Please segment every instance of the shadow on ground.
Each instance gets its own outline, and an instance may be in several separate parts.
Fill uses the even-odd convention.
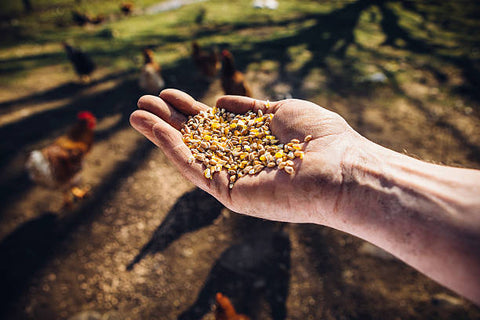
[[[223,207],[215,198],[200,189],[196,188],[194,190],[186,193],[180,197],[172,208],[168,213],[160,225],[154,232],[150,240],[143,247],[135,257],[127,266],[127,270],[131,270],[135,264],[139,262],[146,256],[150,254],[153,255],[166,249],[171,243],[179,238],[185,233],[192,232],[209,225],[220,215]]]
[[[207,278],[194,303],[177,318],[187,320],[201,319],[214,305],[216,292],[220,292],[229,297],[238,312],[248,315],[254,319],[258,317],[264,298],[270,308],[271,318],[275,320],[287,319],[286,303],[289,290],[290,268],[290,254],[291,246],[288,233],[281,230],[277,224],[269,222],[260,222],[262,227],[258,228],[258,223],[250,218],[243,217],[244,225],[250,229],[256,225],[258,229],[245,238],[226,249],[213,266]]]

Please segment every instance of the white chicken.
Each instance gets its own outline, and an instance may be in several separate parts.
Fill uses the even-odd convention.
[[[139,85],[141,89],[148,93],[157,95],[165,86],[164,80],[161,74],[161,66],[154,61],[154,56],[152,50],[148,49],[144,49],[143,52],[144,60],[144,64],[141,69],[141,72],[139,80]]]

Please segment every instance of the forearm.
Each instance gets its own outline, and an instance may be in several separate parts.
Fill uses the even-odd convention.
[[[424,162],[402,155],[366,141],[359,152],[346,159],[346,165],[349,169],[345,175],[341,195],[345,204],[342,209],[344,219],[338,219],[335,228],[348,232],[371,242],[383,248],[432,278],[480,304],[480,171],[440,166]]]

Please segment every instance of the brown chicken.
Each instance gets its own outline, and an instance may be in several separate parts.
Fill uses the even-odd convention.
[[[131,2],[124,2],[120,4],[120,9],[124,15],[129,15],[133,12],[134,4]]]
[[[228,297],[225,296],[221,293],[216,293],[216,297],[215,320],[251,320],[248,316],[242,314],[238,314],[232,304]]]
[[[207,77],[211,78],[215,78],[220,68],[220,60],[216,51],[210,51],[202,50],[197,42],[192,42],[192,58],[197,68],[201,74]]]
[[[152,94],[158,95],[165,85],[164,80],[161,75],[161,68],[159,64],[154,61],[154,55],[152,50],[148,49],[143,49],[144,64],[142,67],[140,76],[139,80],[139,84],[140,88],[146,92]]]
[[[235,67],[233,55],[227,50],[222,50],[222,70],[221,81],[224,92],[227,95],[238,95],[250,97],[252,96],[251,90],[249,86],[246,81],[244,74],[236,69]]]
[[[83,13],[79,11],[73,9],[72,14],[72,19],[74,23],[80,26],[83,26],[87,24],[100,24],[104,22],[105,21],[105,17],[103,14],[99,14],[95,16],[90,15],[86,13]]]
[[[79,176],[85,155],[89,152],[93,144],[94,130],[96,123],[96,119],[93,114],[87,111],[81,111],[77,117],[78,121],[66,134],[59,137],[51,144],[40,150],[35,150],[31,152],[26,163],[26,168],[30,177],[35,183],[49,188],[62,190],[64,195],[64,206],[71,206],[73,202],[72,195],[77,198],[83,198],[89,189],[82,189],[76,186],[79,181]]]

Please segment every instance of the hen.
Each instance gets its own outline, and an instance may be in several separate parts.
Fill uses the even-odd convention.
[[[227,95],[238,95],[250,97],[252,96],[251,90],[245,79],[244,74],[236,69],[235,67],[233,55],[227,50],[222,50],[222,70],[221,81],[224,92]]]
[[[144,60],[144,64],[141,69],[141,72],[139,80],[139,85],[141,89],[148,93],[157,95],[164,88],[165,84],[164,80],[161,75],[161,66],[154,61],[154,56],[152,50],[148,49],[144,49],[143,52]]]
[[[83,26],[87,24],[95,24],[95,25],[103,23],[105,21],[105,17],[103,14],[99,14],[95,16],[90,15],[73,9],[72,14],[72,19],[74,23],[80,26]]]
[[[124,15],[129,15],[133,12],[134,4],[131,2],[124,2],[120,4],[120,9]]]
[[[215,320],[251,320],[248,316],[242,314],[238,314],[232,304],[228,297],[225,296],[221,293],[216,293],[216,299]]]
[[[62,190],[64,195],[64,206],[71,206],[72,200],[71,193],[74,197],[83,198],[88,191],[87,189],[81,189],[76,186],[82,166],[85,155],[89,152],[93,144],[94,130],[96,123],[96,119],[93,114],[87,111],[83,111],[78,114],[76,123],[66,134],[59,137],[51,144],[39,150],[35,150],[30,153],[26,163],[26,168],[30,177],[35,183],[49,188]]]
[[[72,19],[74,23],[80,26],[83,26],[90,22],[90,18],[91,19],[89,15],[76,10],[74,10],[70,13],[72,14]]]
[[[198,70],[205,76],[210,78],[214,78],[217,74],[220,67],[220,62],[217,51],[210,51],[202,50],[197,42],[192,42],[192,58]]]
[[[81,81],[86,84],[90,82],[90,76],[92,72],[97,68],[91,57],[84,52],[78,48],[75,48],[64,41],[63,46],[67,54],[67,56],[74,68],[76,73],[80,76]]]

